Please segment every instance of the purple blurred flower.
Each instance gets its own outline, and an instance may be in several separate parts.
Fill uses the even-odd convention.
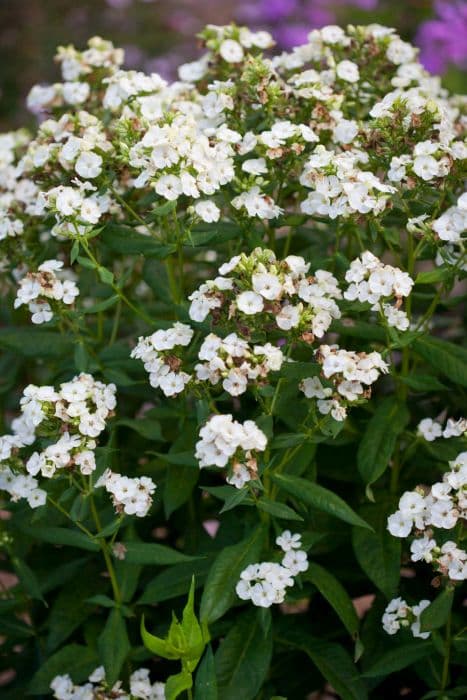
[[[304,10],[304,16],[309,25],[309,29],[314,28],[320,28],[329,24],[335,24],[336,18],[333,12],[327,7],[325,2],[316,2],[315,0],[312,2],[308,2]]]
[[[285,24],[278,27],[273,30],[274,39],[277,41],[281,48],[290,49],[295,46],[303,44],[307,42],[307,37],[312,27],[301,24]]]
[[[378,6],[379,0],[338,0],[336,4],[347,5],[351,5],[359,8],[363,10],[373,10]]]
[[[435,5],[437,17],[421,24],[416,35],[415,42],[420,48],[420,59],[426,69],[433,73],[441,73],[445,71],[449,62],[465,69],[467,62],[467,3],[462,0],[452,2],[439,0]]]

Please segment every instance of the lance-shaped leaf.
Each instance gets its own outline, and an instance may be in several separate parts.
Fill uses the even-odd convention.
[[[454,587],[447,587],[436,598],[420,615],[421,631],[424,632],[431,631],[445,625],[450,615],[454,597]]]
[[[405,405],[400,403],[395,397],[389,397],[381,402],[369,422],[358,449],[357,458],[358,469],[365,483],[370,486],[382,475],[389,465],[391,457],[395,449],[397,439],[409,421],[409,414]]]
[[[220,618],[232,605],[236,599],[235,588],[242,570],[251,563],[257,561],[264,543],[264,537],[265,533],[263,527],[258,527],[246,539],[235,545],[224,548],[213,563],[207,579],[201,603],[200,615],[202,620],[209,624]]]
[[[350,524],[365,528],[372,529],[361,517],[356,514],[350,506],[336,494],[329,490],[315,483],[302,478],[288,475],[276,474],[271,477],[279,486],[282,489],[304,503],[319,510],[327,513]]]
[[[333,608],[350,634],[353,635],[357,634],[359,626],[358,618],[351,600],[346,591],[340,583],[331,573],[315,563],[310,563],[308,570],[303,574],[303,578],[312,582],[323,596]]]
[[[237,620],[222,642],[215,656],[215,660],[219,697],[223,700],[251,700],[256,697],[263,683],[269,668],[272,654],[272,638],[271,627],[265,635],[261,622],[259,611],[250,610]]]

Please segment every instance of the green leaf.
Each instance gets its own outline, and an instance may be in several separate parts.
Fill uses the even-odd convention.
[[[120,609],[114,608],[110,613],[103,631],[98,640],[99,655],[106,672],[106,679],[110,686],[118,680],[121,669],[130,649],[130,645],[126,628],[126,624]]]
[[[253,501],[247,488],[237,489],[234,486],[234,490],[228,495],[222,508],[219,512],[221,514],[228,511],[233,509],[238,506],[242,505],[253,505]]]
[[[237,544],[224,548],[217,557],[212,566],[206,582],[201,602],[200,616],[202,620],[209,624],[220,618],[232,605],[236,599],[235,588],[242,570],[248,565],[258,560],[264,541],[264,529],[260,526],[253,531],[248,537]]]
[[[87,269],[93,270],[97,269],[97,267],[96,263],[92,260],[88,258],[81,256],[77,256],[77,260],[81,266]]]
[[[143,279],[148,285],[153,292],[155,297],[159,303],[165,304],[168,306],[172,306],[172,299],[170,291],[170,286],[166,268],[163,262],[153,258],[149,258],[144,261],[142,275]]]
[[[12,561],[13,567],[18,577],[21,586],[28,594],[32,598],[41,601],[45,603],[38,580],[34,572],[25,561],[13,556]]]
[[[383,328],[375,323],[370,323],[351,320],[353,321],[347,324],[340,321],[333,321],[331,328],[332,331],[339,333],[339,335],[353,337],[360,339],[371,340],[385,342],[385,332]]]
[[[161,427],[159,421],[148,418],[135,419],[125,418],[121,418],[114,424],[117,426],[125,426],[133,430],[146,439],[153,441],[163,441],[163,437],[161,431]]]
[[[369,421],[357,452],[357,462],[359,471],[365,483],[369,485],[375,482],[384,472],[387,468],[395,448],[397,439],[409,421],[409,414],[405,405],[400,403],[395,397],[388,397],[382,401]]]
[[[98,666],[99,660],[95,651],[88,647],[76,644],[71,644],[61,649],[55,654],[43,662],[38,671],[34,675],[29,687],[30,694],[46,694],[50,693],[50,684],[54,677],[65,673],[69,674],[75,683],[81,683],[85,681],[93,670]]]
[[[27,625],[16,617],[14,614],[10,615],[5,614],[3,609],[0,618],[0,634],[4,635],[9,637],[9,641],[18,639],[22,640],[26,638],[36,636],[37,632],[31,627]]]
[[[210,644],[206,649],[206,650],[197,671],[195,681],[195,685],[194,700],[218,700],[218,693],[216,673],[213,653]]]
[[[274,501],[262,496],[257,503],[257,507],[261,510],[270,514],[275,517],[281,519],[297,521],[303,521],[303,518],[299,515],[291,508],[285,504]]]
[[[114,566],[123,602],[127,602],[131,601],[137,588],[140,576],[143,570],[143,567],[139,565],[130,565],[124,560],[115,562]]]
[[[69,355],[72,350],[73,346],[71,337],[62,335],[51,331],[44,330],[40,330],[30,327],[24,327],[11,329],[9,328],[0,328],[0,348],[12,350],[24,357],[58,358]]]
[[[76,586],[76,580],[69,581],[59,592],[53,604],[47,623],[49,630],[47,641],[47,649],[49,653],[63,643],[89,616],[92,612],[92,607],[85,602],[87,598],[100,589],[100,582],[95,580],[95,569],[82,569],[82,576],[79,587]],[[105,581],[101,581],[104,586]]]
[[[166,517],[169,518],[172,513],[189,500],[195,486],[199,477],[199,468],[183,465],[169,465],[167,472],[167,476],[163,496],[164,505]]]
[[[373,506],[368,506],[362,511],[368,521],[374,528],[374,532],[368,532],[356,527],[352,532],[352,542],[355,555],[360,566],[367,576],[384,595],[389,600],[395,596],[400,578],[401,540],[390,535],[386,528],[387,510],[378,504]]]
[[[359,621],[355,609],[349,596],[339,581],[331,573],[315,563],[310,563],[308,570],[303,574],[303,578],[312,582],[323,596],[333,608],[340,619],[348,631],[352,635],[356,635],[359,628]]]
[[[108,285],[112,285],[114,281],[114,274],[108,269],[102,266],[100,266],[97,270],[100,279],[103,283]]]
[[[447,700],[448,698],[467,697],[467,686],[463,685],[450,690],[444,690],[441,696],[439,690],[431,691],[422,696],[421,700],[429,700],[433,699],[440,700]]]
[[[145,258],[153,258],[164,259],[176,251],[176,245],[166,245],[154,240],[151,236],[138,233],[130,227],[122,225],[108,224],[103,230],[100,238],[106,247],[114,252],[126,255],[144,255]]]
[[[158,217],[163,217],[176,210],[177,206],[177,200],[167,201],[160,205],[154,207],[151,212],[152,215]]]
[[[420,272],[417,276],[415,280],[415,285],[426,284],[430,284],[435,283],[446,280],[453,276],[453,270],[446,266],[441,266],[431,270]]]
[[[123,542],[126,548],[125,561],[132,564],[161,565],[169,565],[178,564],[184,562],[193,561],[198,558],[184,554],[167,546],[154,543],[128,542]]]
[[[422,632],[427,632],[441,627],[446,624],[451,611],[454,597],[454,588],[449,587],[444,589],[426,609],[422,612],[420,617],[421,629]]]
[[[85,602],[89,604],[96,605],[108,608],[116,607],[116,603],[113,599],[106,595],[102,594],[98,594],[87,598]]]
[[[34,526],[22,524],[19,529],[26,534],[28,534],[31,538],[57,545],[71,546],[94,552],[99,550],[99,544],[89,538],[86,534],[69,529],[60,527]]]
[[[163,453],[157,452],[152,452],[149,454],[153,454],[159,457],[160,459],[169,464],[176,464],[197,467],[199,468],[198,461],[194,457],[192,451],[186,451],[184,452]]]
[[[424,359],[442,374],[446,376],[454,382],[462,386],[467,386],[467,351],[463,348],[447,341],[432,337],[421,337],[413,343],[413,347],[416,353]]]
[[[215,655],[215,663],[219,697],[223,700],[253,700],[257,695],[268,673],[272,655],[272,636],[271,629],[265,637],[261,624],[258,612],[254,610],[249,610],[231,627],[225,638],[221,643]]]
[[[112,295],[106,299],[89,306],[82,308],[82,313],[87,314],[95,313],[106,310],[106,309],[110,308],[116,304],[119,300],[119,295]]]
[[[449,390],[447,386],[441,382],[434,376],[422,374],[412,374],[405,377],[400,376],[399,380],[405,384],[415,392],[421,392],[425,393],[433,391],[444,391]]]
[[[282,489],[304,503],[318,510],[323,511],[350,524],[371,530],[372,528],[349,507],[341,498],[331,491],[317,484],[302,478],[280,474],[275,474],[271,477],[279,486]]]
[[[359,676],[357,669],[349,655],[340,645],[312,637],[307,632],[297,625],[293,625],[287,620],[287,625],[281,625],[277,638],[277,642],[300,649],[306,653],[324,677],[331,685],[342,700],[367,700],[368,696],[367,688]]]
[[[193,578],[191,584],[187,602],[184,608],[182,615],[181,627],[184,637],[187,650],[182,657],[182,663],[190,672],[194,671],[203,653],[206,644],[208,640],[204,633],[206,628],[203,630],[194,612],[194,601],[195,583]]]
[[[84,372],[88,369],[89,361],[89,357],[86,348],[83,343],[78,341],[75,345],[74,352],[74,362],[76,369],[80,372]]]
[[[165,685],[164,695],[166,700],[174,700],[180,696],[180,694],[186,690],[191,689],[193,684],[192,679],[192,675],[187,671],[181,671],[181,672],[168,678]]]
[[[271,445],[271,449],[277,450],[284,449],[295,446],[300,445],[306,442],[308,437],[305,433],[295,432],[297,433],[283,433],[275,437]]]
[[[77,259],[79,255],[80,247],[79,241],[75,240],[70,251],[70,264],[73,264]]]
[[[368,668],[362,673],[363,677],[371,678],[382,676],[387,676],[404,668],[427,656],[433,652],[433,647],[430,640],[424,641],[413,641],[391,650],[384,653]]]
[[[180,653],[178,649],[175,649],[171,643],[165,639],[156,636],[148,632],[145,626],[144,615],[141,620],[140,633],[145,647],[155,655],[171,660],[175,660],[180,658]]]
[[[212,564],[212,558],[207,557],[204,559],[200,559],[174,566],[160,573],[147,584],[143,594],[138,601],[138,604],[152,604],[165,601],[185,594],[188,592],[192,576],[195,576],[195,585],[199,586],[203,584],[207,577],[208,572]]]
[[[235,224],[228,222],[222,222],[211,225],[213,226],[208,228],[207,224],[201,224],[193,227],[189,240],[185,244],[189,246],[190,244],[195,247],[202,246],[209,244],[215,244],[217,245],[229,240],[238,239],[241,234],[241,229]]]

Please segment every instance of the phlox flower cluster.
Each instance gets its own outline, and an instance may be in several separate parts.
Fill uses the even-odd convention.
[[[347,415],[347,406],[370,397],[371,393],[371,385],[377,380],[381,373],[388,373],[388,366],[377,351],[369,353],[357,352],[341,349],[335,345],[331,346],[322,344],[315,352],[315,356],[322,367],[322,377],[327,381],[323,383],[319,377],[306,378],[301,381],[300,388],[307,398],[316,398],[319,412],[324,415],[330,414],[336,421],[344,421]]]
[[[200,468],[215,466],[223,468],[228,467],[229,471],[227,482],[241,489],[249,481],[256,478],[258,474],[257,452],[262,452],[266,449],[267,441],[266,435],[260,430],[254,421],[248,420],[243,423],[234,420],[231,414],[225,415],[215,415],[210,418],[201,429],[199,434],[200,439],[196,444],[195,456],[199,463]]]
[[[422,437],[426,441],[431,442],[442,437],[446,439],[453,437],[460,437],[467,432],[467,418],[460,418],[456,420],[451,418],[447,419],[444,429],[439,421],[429,418],[425,418],[420,421],[417,427],[417,435]]]
[[[29,474],[20,473],[17,469],[22,466],[17,454],[23,444],[19,437],[15,435],[5,435],[0,438],[0,490],[6,491],[10,495],[11,501],[16,502],[21,499],[26,499],[31,508],[36,508],[45,504],[47,495],[45,491],[39,488],[38,480]]]
[[[129,165],[141,172],[134,180],[134,185],[140,188],[150,184],[158,195],[169,201],[174,201],[183,195],[197,200],[202,195],[211,195],[232,180],[235,174],[233,160],[234,152],[230,134],[218,131],[214,144],[199,127],[197,121],[193,116],[181,114],[165,123],[161,119],[161,124],[152,126],[148,129],[141,140],[130,149]],[[203,210],[198,208],[198,213],[202,219]]]
[[[223,389],[232,396],[238,396],[245,392],[250,382],[260,383],[266,379],[270,371],[279,371],[285,358],[281,349],[269,343],[251,346],[247,341],[233,332],[222,339],[211,332],[204,340],[200,348],[198,356],[201,361],[195,366],[196,376],[199,381],[207,381],[214,386],[221,381]]]
[[[333,318],[340,318],[340,311],[335,300],[342,298],[337,281],[331,273],[319,269],[313,274],[308,274],[310,265],[300,256],[289,256],[282,261],[277,260],[273,251],[257,248],[249,255],[243,254],[236,256],[219,268],[219,276],[202,284],[189,298],[191,302],[189,313],[191,320],[202,322],[210,315],[214,321],[235,324],[236,331],[247,338],[253,329],[259,325],[294,332],[309,343],[316,337],[322,337],[331,324]]]
[[[287,590],[294,585],[294,578],[308,569],[308,560],[306,552],[301,549],[301,537],[298,533],[293,534],[287,530],[276,538],[276,543],[284,553],[281,562],[264,562],[250,565],[241,572],[239,581],[236,586],[236,593],[241,600],[250,600],[255,606],[266,607],[284,602]]]
[[[27,386],[20,401],[22,413],[12,424],[13,434],[1,437],[1,484],[11,495],[13,500],[27,498],[31,508],[44,504],[46,496],[45,491],[38,489],[37,475],[50,479],[59,471],[77,470],[84,475],[90,475],[96,468],[95,455],[96,439],[106,426],[106,420],[112,416],[116,403],[115,395],[116,387],[112,384],[106,385],[94,379],[91,375],[83,373],[62,384],[57,392],[53,386]],[[35,451],[23,459],[18,452],[32,445],[38,437],[46,436],[51,441],[42,451]]]
[[[57,119],[47,119],[40,125],[35,139],[31,140],[20,163],[22,172],[32,178],[47,170],[51,186],[48,190],[41,190],[38,197],[32,214],[37,217],[45,216],[49,211],[55,214],[56,222],[51,231],[53,235],[64,236],[82,234],[90,227],[98,223],[103,215],[112,210],[118,212],[118,208],[109,192],[98,191],[98,183],[103,172],[105,160],[109,161],[112,157],[113,147],[107,136],[101,120],[95,115],[82,109],[75,115],[67,112]]]
[[[465,147],[463,144],[456,145],[454,148],[442,143],[429,140],[418,142],[415,146],[411,155],[394,156],[391,160],[390,169],[388,172],[388,178],[393,182],[399,182],[403,180],[407,180],[411,177],[419,178],[426,182],[441,178],[449,174],[453,160],[466,158]]]
[[[396,191],[394,187],[384,183],[369,170],[362,170],[358,165],[368,163],[368,155],[363,151],[356,149],[337,154],[332,150],[328,150],[320,143],[305,164],[300,180],[301,185],[313,189],[299,206],[305,214],[327,216],[332,219],[339,217],[346,217],[356,214],[381,213],[386,207],[390,195]],[[348,143],[359,130],[356,122],[344,120],[333,132],[339,143]]]
[[[95,488],[104,487],[107,492],[111,495],[113,504],[117,513],[124,513],[128,515],[135,515],[138,517],[145,517],[150,510],[153,500],[152,495],[157,487],[150,478],[145,476],[132,478],[113,472],[107,468],[100,478],[95,482]]]
[[[89,40],[87,49],[81,52],[71,45],[58,48],[56,60],[60,65],[64,83],[58,83],[54,85],[38,85],[31,90],[28,97],[28,106],[34,112],[39,113],[50,110],[54,106],[63,106],[67,104],[76,104],[75,100],[71,103],[67,98],[69,92],[72,96],[81,93],[82,97],[78,102],[79,105],[89,98],[89,86],[85,80],[92,81],[96,74],[105,70],[115,70],[124,62],[124,50],[114,47],[112,43],[99,37],[94,37]]]
[[[431,632],[421,632],[421,627],[420,618],[421,614],[430,604],[430,600],[421,600],[417,605],[411,606],[406,603],[407,602],[399,597],[390,601],[386,608],[382,618],[383,630],[390,635],[396,634],[400,629],[409,628],[413,636],[417,638],[426,639],[430,636]]]
[[[89,677],[87,683],[80,685],[74,684],[69,674],[58,675],[52,680],[50,687],[54,694],[53,697],[57,700],[144,700],[165,700],[165,684],[161,682],[152,683],[149,677],[149,669],[141,668],[133,672],[129,678],[129,690],[125,690],[122,681],[117,681],[112,687],[106,682],[104,666],[95,669]]]
[[[444,541],[443,545],[438,545],[432,529],[453,530],[459,522],[467,517],[467,452],[462,452],[449,464],[450,468],[443,476],[442,481],[433,484],[429,490],[419,487],[413,491],[405,492],[400,499],[398,511],[388,517],[387,528],[393,536],[403,538],[414,536],[410,549],[412,561],[424,561],[433,565],[438,572],[452,580],[465,580],[467,576],[467,552],[459,548],[455,541]]]
[[[14,305],[15,309],[26,304],[31,314],[31,320],[35,325],[50,321],[53,317],[53,309],[51,303],[55,306],[55,302],[60,302],[65,305],[72,305],[79,294],[79,290],[75,282],[70,277],[73,273],[62,270],[64,262],[56,260],[48,260],[38,266],[38,272],[27,272],[25,276],[20,279]],[[59,276],[60,272],[65,277],[62,281]]]
[[[266,379],[269,372],[280,370],[284,357],[281,349],[269,343],[253,346],[233,332],[223,339],[212,333],[205,337],[198,351],[199,362],[194,367],[194,374],[186,372],[181,368],[185,363],[180,354],[180,349],[189,345],[195,332],[188,325],[177,322],[169,329],[156,331],[152,336],[140,337],[130,356],[142,360],[149,377],[151,386],[161,389],[166,396],[171,397],[183,392],[191,382],[199,383],[208,382],[213,386],[222,381],[222,388],[234,397],[245,392],[250,382],[260,383]]]
[[[130,354],[132,358],[142,360],[145,369],[149,374],[149,380],[152,387],[161,389],[165,396],[171,397],[181,393],[192,378],[192,375],[182,370],[182,361],[179,356],[180,348],[188,346],[193,338],[193,331],[188,325],[177,322],[168,330],[159,330],[147,337],[140,337],[137,344]]]
[[[463,193],[458,199],[456,205],[450,207],[439,217],[433,221],[431,225],[433,230],[441,240],[451,244],[461,244],[462,240],[462,235],[467,231],[467,193]]]
[[[434,232],[435,238],[443,244],[439,246],[436,258],[436,265],[447,264],[451,266],[455,266],[464,271],[467,269],[467,264],[465,246],[465,233],[467,230],[467,193],[463,193],[458,199],[456,204],[450,207],[439,217],[431,221],[424,221],[422,232],[426,235],[430,230]],[[425,215],[425,219],[430,218]]]
[[[344,294],[344,298],[351,301],[356,300],[370,303],[372,310],[378,310],[382,312],[389,325],[403,331],[409,329],[409,320],[405,312],[400,309],[403,298],[409,296],[414,282],[408,273],[390,265],[384,264],[373,254],[369,251],[365,251],[360,257],[352,261],[345,277],[349,285]],[[388,303],[391,298],[395,298],[395,306]]]
[[[21,154],[29,140],[28,133],[20,129],[19,131],[0,134],[0,242],[10,238],[15,238],[23,233],[24,229],[23,217],[34,212],[39,189],[31,179],[23,177],[18,163]]]

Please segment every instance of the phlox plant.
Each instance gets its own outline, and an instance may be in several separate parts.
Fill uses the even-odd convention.
[[[344,700],[459,697],[467,695],[465,604],[467,484],[466,353],[461,344],[466,269],[465,98],[449,94],[418,62],[417,51],[386,26],[324,27],[288,53],[277,53],[267,32],[209,25],[199,36],[206,53],[197,61],[180,66],[177,82],[123,69],[124,51],[95,36],[84,51],[68,46],[57,49],[62,82],[32,87],[27,104],[39,117],[34,134],[22,130],[0,135],[1,375],[0,495],[2,698],[53,697],[59,700],[97,699],[300,700],[325,690]]]

